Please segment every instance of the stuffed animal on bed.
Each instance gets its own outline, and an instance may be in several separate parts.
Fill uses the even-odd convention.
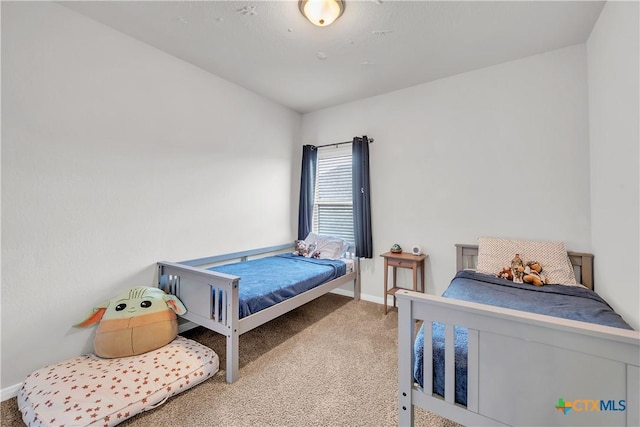
[[[542,267],[539,262],[533,261],[528,261],[525,266],[524,271],[523,281],[526,283],[530,283],[536,286],[542,286],[548,283],[548,280],[542,272]]]
[[[294,255],[303,256],[307,256],[308,252],[307,246],[305,241],[303,240],[296,240],[295,243],[295,248],[293,252],[291,253]]]
[[[513,280],[513,275],[511,270],[509,267],[505,267],[498,273],[497,273],[496,277],[501,278],[503,278],[509,280]]]
[[[523,283],[524,267],[524,263],[517,252],[511,262],[511,270],[513,277],[513,283]]]
[[[313,242],[307,246],[307,254],[306,252],[305,257],[310,258],[320,258],[320,253],[321,255],[320,249],[319,251],[318,246],[317,242]]]
[[[182,303],[176,296],[166,293],[159,288],[138,286],[132,288],[94,308],[84,320],[73,326],[80,327],[86,327],[99,323],[94,342],[94,351],[97,356],[105,358],[116,358],[136,355],[157,349],[171,342],[177,336],[178,326],[176,314],[182,315],[187,311]]]
[[[529,283],[538,286],[543,286],[544,284],[548,284],[548,279],[542,272],[542,267],[540,263],[536,261],[527,261],[526,263],[522,261],[517,253],[512,262],[512,268],[504,267],[501,271],[496,274],[496,277],[503,278],[518,283]]]

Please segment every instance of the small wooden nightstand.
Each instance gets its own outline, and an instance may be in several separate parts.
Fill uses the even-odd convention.
[[[421,285],[420,289],[423,294],[425,290],[424,279],[424,262],[428,255],[427,254],[415,255],[403,252],[397,253],[387,252],[379,256],[384,257],[384,294],[383,294],[385,314],[387,314],[387,295],[393,295],[394,308],[396,305],[396,299],[395,295],[397,291],[404,288],[397,286],[396,279],[397,268],[405,268],[413,270],[413,291],[418,291],[418,269],[420,269],[420,279]],[[393,266],[393,277],[392,288],[388,289],[388,268]]]

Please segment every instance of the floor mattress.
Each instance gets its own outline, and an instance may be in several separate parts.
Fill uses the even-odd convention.
[[[26,426],[113,426],[139,413],[159,406],[169,398],[194,386],[213,376],[219,370],[219,357],[213,350],[192,340],[179,336],[174,340],[161,348],[136,356],[111,359],[101,358],[93,354],[85,355],[47,366],[31,373],[26,377],[18,394],[18,406]]]

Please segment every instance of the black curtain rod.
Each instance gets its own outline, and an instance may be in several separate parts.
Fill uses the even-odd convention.
[[[314,146],[316,148],[328,147],[333,146],[337,146],[345,144],[350,144],[354,141],[346,141],[344,142],[334,143],[330,144],[326,144],[322,145]],[[372,138],[368,138],[368,142],[371,143],[375,142],[374,141],[374,139]]]

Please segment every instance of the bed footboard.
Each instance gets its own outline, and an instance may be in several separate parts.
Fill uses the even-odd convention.
[[[238,358],[239,344],[239,334],[238,277],[171,262],[159,262],[158,267],[158,287],[178,297],[189,310],[182,317],[197,324],[208,328],[225,336],[226,340],[227,382],[232,383],[238,378],[239,366]]]
[[[465,425],[534,425],[557,426],[584,425],[640,425],[639,389],[640,363],[640,333],[632,331],[445,298],[407,291],[397,292],[399,312],[398,323],[399,425],[413,425],[413,409],[415,405]],[[445,397],[434,394],[432,386],[432,363],[424,363],[424,388],[418,387],[413,378],[414,347],[416,320],[445,323]],[[467,391],[467,406],[460,405],[454,402],[454,325],[468,328]],[[430,361],[432,357],[430,328],[425,328],[424,359]]]

